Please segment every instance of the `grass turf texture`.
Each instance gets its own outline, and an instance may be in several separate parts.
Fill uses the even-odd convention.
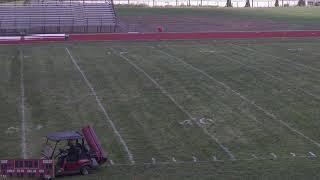
[[[271,20],[277,22],[282,22],[288,24],[295,25],[300,28],[304,26],[308,26],[312,25],[319,28],[320,27],[319,20],[320,16],[320,12],[319,7],[301,7],[279,8],[157,8],[135,7],[128,7],[116,6],[116,11],[120,18],[123,16],[146,16],[150,15],[155,16],[159,15],[166,16],[209,16],[213,17],[215,16],[228,18],[233,17],[238,17],[244,20]]]
[[[127,179],[134,176],[143,179],[188,178],[209,178],[214,175],[220,178],[251,177],[281,178],[283,173],[292,176],[313,178],[320,161],[316,159],[312,160],[300,156],[310,156],[309,152],[320,154],[319,146],[286,127],[285,123],[317,142],[320,136],[319,130],[320,100],[319,74],[320,65],[318,61],[317,40],[276,40],[180,41],[174,42],[86,43],[14,46],[2,46],[0,51],[1,63],[1,142],[0,159],[20,157],[21,132],[20,101],[20,51],[23,59],[26,108],[26,133],[28,157],[39,158],[43,136],[50,132],[69,130],[77,130],[87,124],[93,125],[103,145],[116,165],[128,163],[127,155],[98,106],[88,87],[66,52],[67,47],[93,86],[110,116],[132,153],[136,166],[113,166],[100,169],[92,178],[103,177]],[[191,118],[176,105],[178,104],[194,118],[213,119],[199,127],[194,123],[190,125],[180,123]],[[173,157],[188,164],[150,165],[142,165],[155,158],[157,162],[171,162]],[[230,150],[237,160],[231,162],[229,156],[204,130],[217,138],[221,144]],[[213,156],[225,162],[193,163],[192,155],[199,161],[212,161]],[[278,155],[275,161],[254,159],[253,154],[259,158],[272,159],[271,153]],[[221,82],[233,89],[225,88]],[[238,93],[250,101],[243,100]],[[302,173],[301,168],[308,169]],[[289,153],[295,153],[295,158]],[[175,104],[168,96],[174,99]],[[131,63],[140,68],[135,68]]]

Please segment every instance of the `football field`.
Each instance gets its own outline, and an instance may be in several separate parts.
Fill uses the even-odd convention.
[[[62,43],[40,45],[13,45],[0,47],[0,119],[0,139],[2,143],[0,147],[0,159],[15,158],[39,158],[44,136],[50,132],[73,130],[79,130],[84,126],[90,124],[95,128],[96,132],[109,156],[110,164],[103,168],[93,178],[104,176],[111,178],[128,178],[137,173],[137,179],[162,179],[173,178],[209,179],[214,175],[231,178],[251,175],[246,172],[253,172],[254,177],[262,174],[269,178],[280,175],[271,171],[280,171],[286,175],[300,171],[299,164],[304,164],[303,168],[311,169],[309,175],[315,179],[312,168],[319,168],[318,156],[320,156],[320,62],[319,39],[261,39],[259,40],[231,40],[136,42]],[[227,172],[237,172],[229,177]]]

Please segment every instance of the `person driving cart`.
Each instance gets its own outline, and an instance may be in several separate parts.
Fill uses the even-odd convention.
[[[68,145],[68,149],[64,150],[61,150],[61,155],[59,159],[59,163],[60,170],[62,170],[64,169],[63,165],[65,161],[65,160],[70,161],[77,161],[79,158],[80,157],[81,147],[80,147],[77,145],[75,140],[68,140],[67,147]]]

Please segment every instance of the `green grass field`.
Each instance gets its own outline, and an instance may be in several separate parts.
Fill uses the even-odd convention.
[[[268,179],[274,178],[279,179],[318,179],[319,159],[311,154],[320,155],[319,126],[320,108],[320,69],[318,39],[275,40],[248,40],[129,42],[82,43],[12,46],[1,46],[0,51],[0,98],[1,135],[0,159],[19,158],[25,149],[28,158],[39,158],[44,136],[50,132],[70,130],[78,130],[83,126],[89,124],[93,125],[103,145],[114,165],[102,168],[94,174],[84,178],[137,179],[216,179],[253,179],[257,178]],[[113,122],[124,143],[120,141],[109,121]],[[22,146],[22,138],[25,133],[26,147]],[[22,107],[26,108],[23,119],[21,111]],[[106,110],[110,120],[102,110]],[[22,105],[21,97],[26,101]],[[133,159],[128,158],[130,152]],[[154,158],[155,164],[151,164]]]
[[[223,17],[227,19],[236,17],[244,20],[257,20],[262,21],[269,20],[296,26],[298,28],[303,28],[303,26],[311,27],[313,26],[320,27],[319,19],[320,17],[320,7],[301,7],[279,8],[214,8],[156,8],[134,7],[130,7],[116,6],[116,11],[120,18],[123,16],[144,16],[146,17],[151,15],[154,16],[196,16]]]

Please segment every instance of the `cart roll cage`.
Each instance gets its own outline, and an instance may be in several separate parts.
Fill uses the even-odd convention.
[[[46,136],[47,140],[46,141],[47,144],[49,140],[52,141],[56,142],[54,146],[54,148],[49,158],[50,159],[52,159],[54,155],[57,145],[60,141],[69,140],[77,140],[81,139],[82,140],[82,144],[84,144],[83,137],[79,132],[73,131],[68,131],[64,132],[58,132],[52,133]]]
[[[46,141],[47,144],[49,140],[55,142],[55,145],[53,150],[51,154],[48,158],[51,159],[53,158],[57,145],[60,141],[69,140],[77,140],[81,139],[82,141],[82,145],[84,145],[84,139],[88,145],[89,145],[91,153],[99,164],[104,164],[107,160],[107,155],[104,150],[94,130],[91,126],[87,126],[83,128],[82,129],[82,134],[78,132],[74,131],[58,132],[52,133],[46,136],[47,140]]]

